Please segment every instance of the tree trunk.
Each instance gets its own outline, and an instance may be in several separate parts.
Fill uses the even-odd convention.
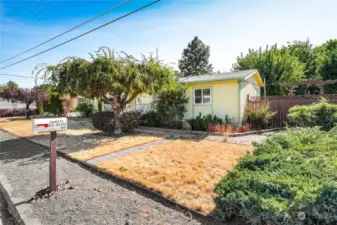
[[[122,109],[123,108],[121,103],[120,94],[115,94],[117,93],[113,94],[113,110],[115,122],[114,134],[116,134],[118,135],[122,133],[122,126],[120,117]]]
[[[30,119],[29,110],[29,104],[26,104],[26,110],[25,115],[26,113],[26,119]]]
[[[115,109],[113,110],[114,116],[115,125],[114,128],[114,134],[117,134],[118,135],[122,133],[122,127],[120,115],[121,115],[121,109],[119,108],[120,109]]]

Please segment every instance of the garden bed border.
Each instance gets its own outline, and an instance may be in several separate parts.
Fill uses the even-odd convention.
[[[198,211],[194,210],[182,205],[175,201],[167,198],[158,192],[147,188],[144,186],[140,185],[135,182],[125,179],[107,172],[103,169],[99,169],[99,168],[84,161],[81,161],[70,157],[64,152],[57,150],[57,155],[69,161],[76,163],[85,169],[105,179],[110,180],[119,185],[130,190],[135,191],[140,194],[175,210],[185,213],[185,215],[189,215],[193,216],[196,220],[201,220],[204,222],[211,223],[215,225],[224,225],[224,221],[217,220],[214,216],[210,215],[206,215]],[[13,133],[0,128],[0,130],[13,136],[27,140],[44,148],[49,151],[49,147],[46,146],[40,143],[36,142],[28,137],[21,137],[14,134]],[[18,211],[13,203],[14,210]],[[21,220],[22,224],[25,224],[23,220]],[[230,224],[232,221],[226,221]],[[243,222],[242,220],[242,224],[246,224]],[[20,219],[19,212],[18,214]]]
[[[138,128],[150,130],[166,132],[176,132],[182,134],[186,134],[203,135],[207,135],[222,136],[226,135],[229,137],[234,137],[245,136],[255,134],[261,134],[270,132],[274,132],[283,130],[287,129],[285,127],[281,128],[274,128],[258,130],[251,131],[239,133],[227,133],[215,132],[201,131],[185,130],[171,129],[155,127],[142,126],[138,126]]]

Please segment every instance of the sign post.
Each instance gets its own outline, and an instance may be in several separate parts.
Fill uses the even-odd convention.
[[[51,133],[50,131],[50,170],[49,174],[50,178],[49,177],[50,183],[50,192],[55,192],[56,190],[56,145],[57,147],[56,138],[56,131],[52,131]]]
[[[50,132],[50,165],[49,174],[50,188],[50,192],[55,192],[56,190],[56,156],[57,154],[56,149],[57,145],[56,138],[57,134],[56,131],[65,130],[67,130],[67,118],[45,118],[43,119],[33,119],[32,130],[37,133]]]

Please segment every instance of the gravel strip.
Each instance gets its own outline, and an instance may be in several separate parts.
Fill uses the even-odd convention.
[[[175,210],[165,206],[134,191],[122,187],[110,181],[100,177],[84,169],[78,165],[62,158],[57,158],[57,178],[58,184],[64,183],[63,188],[52,196],[31,201],[28,205],[32,209],[28,217],[38,218],[42,224],[49,225],[70,224],[98,224],[105,224],[124,225],[128,224],[141,225],[182,224],[186,225],[203,224],[207,224]],[[17,199],[23,199],[28,200],[33,197],[35,193],[47,187],[49,169],[48,152],[42,147],[25,140],[16,138],[12,139],[2,140],[1,145],[0,159],[1,173],[12,186],[12,190],[7,190],[11,196]],[[0,130],[0,136],[5,135]]]

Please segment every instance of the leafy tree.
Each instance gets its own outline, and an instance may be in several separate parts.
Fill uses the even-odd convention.
[[[181,72],[180,76],[199,75],[205,74],[209,73],[213,73],[212,72],[213,69],[212,64],[209,63],[210,51],[210,47],[206,45],[196,36],[188,45],[186,49],[183,50],[182,57],[179,61],[179,65],[178,65]]]
[[[48,99],[48,94],[44,91],[42,89],[34,88],[31,89],[27,88],[6,88],[3,93],[3,95],[4,99],[9,100],[13,100],[20,101],[26,104],[26,118],[29,119],[29,106],[34,102],[38,103],[44,101]]]
[[[320,46],[316,47],[314,50],[317,56],[317,58],[319,69],[319,73],[322,79],[325,80],[330,80],[337,79],[337,65],[336,61],[337,49],[337,39],[331,39],[326,42]],[[337,93],[337,85],[335,84],[333,85],[327,85],[325,88],[325,93],[331,94],[332,93]]]
[[[116,56],[112,50],[107,47],[101,47],[94,54],[90,54],[91,61],[80,58],[70,58],[66,59],[61,63],[57,65],[48,67],[48,70],[51,74],[51,79],[62,93],[75,93],[89,98],[100,97],[106,102],[112,106],[114,115],[115,128],[114,133],[119,134],[122,132],[121,115],[127,104],[131,103],[136,97],[143,93],[152,94],[168,83],[171,78],[175,76],[172,69],[162,64],[157,60],[143,56],[141,60],[137,60],[132,56],[125,53]]]
[[[266,79],[266,90],[268,95],[284,95],[288,93],[285,89],[280,87],[280,83],[285,82],[294,82],[304,80],[305,64],[300,61],[296,56],[291,55],[288,50],[282,50],[278,49],[276,44],[270,47],[268,45],[264,50],[260,47],[258,50],[250,49],[249,50],[247,55],[243,56],[241,52],[241,56],[237,57],[237,62],[233,65],[233,69],[237,70],[258,69],[262,77]]]
[[[158,95],[157,106],[157,111],[164,121],[166,121],[169,123],[173,122],[176,119],[180,120],[184,117],[184,113],[187,111],[186,104],[187,104],[189,99],[185,96],[186,90],[186,86],[176,81],[170,84],[167,88],[162,88],[164,89],[160,91]]]
[[[60,100],[60,94],[57,89],[57,87],[50,84],[43,84],[38,87],[44,90],[44,91],[48,93],[48,97],[47,101],[42,102],[43,106],[43,111],[55,115],[61,115],[63,111],[62,102],[62,100]]]
[[[287,46],[283,46],[282,51],[289,51],[290,54],[297,57],[300,61],[301,62],[305,64],[305,69],[304,74],[305,78],[309,80],[318,79],[320,78],[318,64],[317,60],[317,56],[315,52],[312,44],[311,44],[309,39],[304,40],[306,41],[297,41],[289,42]]]
[[[9,88],[18,88],[19,86],[16,82],[12,81],[8,81],[6,86]]]
[[[7,88],[18,88],[19,86],[18,84],[13,81],[9,81],[4,85],[0,85],[0,93],[1,93]]]
[[[337,48],[334,52],[330,52],[325,58],[322,66],[320,69],[320,73],[324,81],[325,80],[333,80],[337,79]],[[337,92],[337,84],[329,84],[331,85],[327,85],[323,88],[326,90],[324,90],[326,94],[336,94]]]
[[[0,85],[0,93],[4,93],[2,92],[6,89],[6,85]]]

